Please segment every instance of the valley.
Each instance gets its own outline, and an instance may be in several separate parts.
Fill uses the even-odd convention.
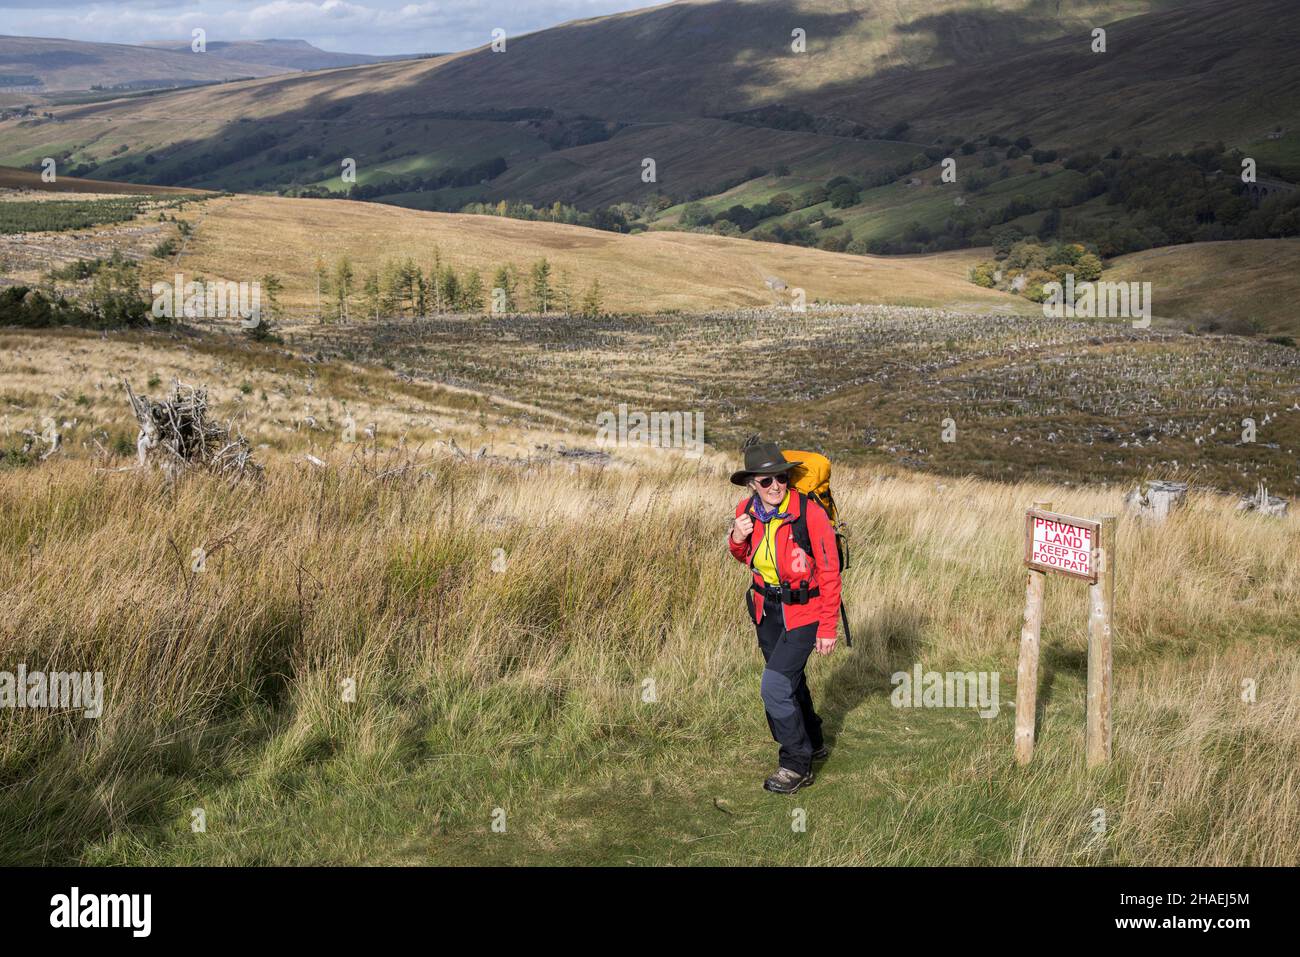
[[[103,720],[58,707],[0,707],[0,864],[110,867],[504,865],[1295,867],[1300,835],[1294,771],[1300,764],[1300,314],[1300,11],[1288,0],[678,0],[561,23],[583,6],[538,6],[544,27],[498,34],[493,5],[272,4],[226,11],[201,55],[186,40],[189,13],[151,7],[133,44],[0,36],[0,603],[0,706],[10,671],[98,674]],[[750,570],[723,546],[745,491],[729,482],[751,437],[828,456],[850,562],[838,571],[846,642],[806,663],[830,753],[795,799],[769,794],[771,662],[755,642]],[[1105,583],[1053,580],[1043,617],[1025,567],[1026,508],[1047,501],[1073,524],[1106,520]],[[1135,283],[1149,308],[1110,318],[1054,317],[1053,289]],[[898,679],[953,671],[994,692],[979,709],[892,693]],[[607,433],[627,417],[699,425],[684,444]],[[1174,510],[1145,509],[1131,494],[1164,479]],[[1101,762],[1084,731],[1102,701],[1108,710]],[[289,16],[304,38],[268,37]],[[838,568],[825,538],[816,574]]]

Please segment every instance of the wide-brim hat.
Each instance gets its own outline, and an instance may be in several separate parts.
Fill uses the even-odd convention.
[[[766,475],[776,475],[787,473],[800,464],[798,460],[788,460],[776,443],[760,443],[749,444],[744,450],[744,468],[733,473],[730,479],[732,484],[744,486],[753,476]]]

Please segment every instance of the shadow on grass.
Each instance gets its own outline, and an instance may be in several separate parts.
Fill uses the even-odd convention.
[[[922,613],[911,607],[893,606],[873,610],[871,614],[851,621],[855,647],[837,650],[840,659],[820,692],[820,713],[823,719],[823,732],[827,745],[833,747],[847,717],[872,695],[887,697],[892,688],[890,677],[893,673],[910,669],[918,658],[925,618]]]
[[[1051,701],[1058,672],[1072,673],[1086,679],[1086,651],[1078,649],[1066,649],[1053,645],[1047,645],[1043,648],[1040,666],[1040,674],[1035,711],[1035,738],[1043,723],[1047,708]]]

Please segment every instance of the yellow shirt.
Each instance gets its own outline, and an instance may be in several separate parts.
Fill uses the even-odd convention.
[[[770,585],[779,585],[780,581],[776,566],[776,550],[775,539],[776,533],[783,520],[775,519],[765,525],[763,538],[758,547],[753,557],[753,567],[762,575],[765,582]],[[778,511],[783,512],[788,510],[791,492],[787,491]]]

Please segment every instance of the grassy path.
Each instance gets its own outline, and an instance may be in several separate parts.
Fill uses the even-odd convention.
[[[833,752],[812,786],[789,798],[760,789],[775,759],[757,698],[758,653],[750,687],[727,695],[738,706],[733,729],[669,743],[589,729],[584,756],[563,745],[524,747],[503,762],[485,754],[428,754],[418,761],[365,762],[355,755],[321,756],[285,773],[215,780],[204,798],[208,832],[195,835],[183,817],[94,847],[88,856],[92,862],[130,864],[253,864],[274,862],[360,864],[858,864],[1011,863],[1022,857],[1015,840],[1025,806],[1016,797],[1022,773],[1010,764],[1013,691],[1003,687],[999,714],[988,721],[967,709],[895,709],[889,702],[890,685],[840,648],[830,661],[815,663],[813,680]],[[1083,682],[1072,672],[1055,683],[1055,698],[1044,717],[1042,751],[1081,765]],[[1094,861],[1102,854],[1087,847],[1087,808],[1079,807],[1080,853]],[[505,831],[493,831],[493,812],[503,808]]]

